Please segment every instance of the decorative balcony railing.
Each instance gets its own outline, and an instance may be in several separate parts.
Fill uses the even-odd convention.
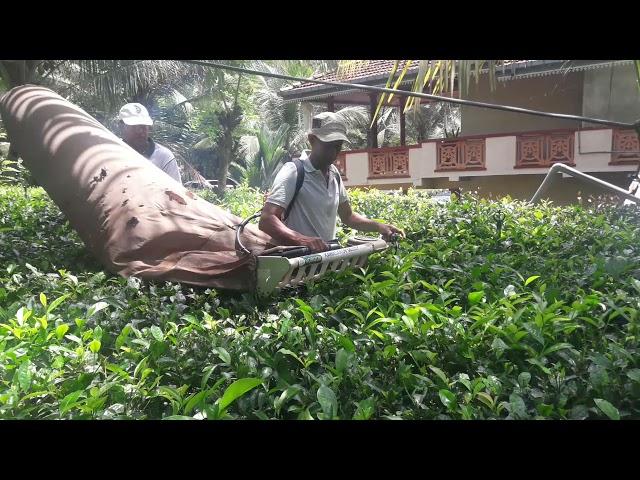
[[[637,133],[632,130],[613,130],[612,141],[612,156],[610,164],[615,165],[621,165],[640,162],[640,144]]]
[[[475,139],[443,140],[437,143],[437,158],[436,171],[476,170],[485,170],[485,138]]]
[[[557,132],[559,133],[535,134],[523,134],[517,135],[517,142],[516,163],[515,168],[525,168],[548,167],[555,163],[562,163],[570,165],[574,165],[574,132],[567,133]]]
[[[344,152],[340,152],[342,153],[339,153],[334,163],[340,173],[341,177],[346,180],[346,153]]]
[[[371,151],[368,153],[369,163],[369,179],[384,178],[403,178],[410,177],[409,168],[409,149],[404,147],[390,148],[377,151]]]

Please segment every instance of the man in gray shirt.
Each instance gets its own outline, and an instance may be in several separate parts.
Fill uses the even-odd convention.
[[[149,160],[155,165],[182,185],[180,173],[175,157],[169,149],[153,141],[149,134],[153,122],[149,115],[147,110],[142,104],[136,103],[130,103],[123,106],[119,113],[119,117],[123,141]]]
[[[304,153],[300,158],[304,171],[304,180],[287,218],[283,220],[283,215],[293,199],[296,187],[297,169],[293,162],[287,162],[277,174],[262,211],[259,228],[271,236],[282,245],[304,245],[316,253],[328,249],[327,242],[335,238],[336,220],[338,214],[344,224],[357,230],[379,232],[388,240],[393,233],[403,235],[402,231],[393,226],[374,221],[353,212],[339,172],[333,164],[342,147],[342,143],[348,140],[346,134],[346,126],[339,116],[331,112],[325,112],[313,117],[313,127],[307,136],[312,148],[309,154]]]

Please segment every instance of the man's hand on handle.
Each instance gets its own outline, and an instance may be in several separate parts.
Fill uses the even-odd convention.
[[[329,249],[328,245],[319,237],[308,237],[303,235],[299,235],[297,239],[297,244],[304,246],[310,249],[314,253],[318,253]]]
[[[379,232],[383,237],[384,241],[390,241],[393,235],[398,235],[404,237],[405,235],[403,231],[392,225],[384,224],[379,224]]]

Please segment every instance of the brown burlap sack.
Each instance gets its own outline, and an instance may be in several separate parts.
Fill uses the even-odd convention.
[[[193,194],[123,142],[84,111],[48,89],[26,84],[5,93],[0,102],[0,112],[11,144],[23,159],[25,165],[65,215],[90,250],[109,270],[125,277],[134,275],[141,278],[167,280],[234,290],[251,290],[255,288],[255,258],[236,252],[234,227],[240,223],[241,219]],[[241,242],[257,255],[270,245],[270,237],[252,225],[246,225]]]

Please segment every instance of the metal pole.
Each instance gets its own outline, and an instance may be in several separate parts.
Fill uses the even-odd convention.
[[[625,190],[602,180],[582,172],[563,164],[555,163],[550,169],[543,182],[535,193],[531,200],[531,203],[535,203],[539,201],[541,197],[552,185],[555,181],[556,177],[556,173],[562,172],[577,178],[583,181],[603,188],[614,192],[622,197],[635,203],[640,203],[640,198],[636,197]]]
[[[635,123],[631,123],[619,122],[601,119],[597,119],[574,115],[545,112],[516,107],[493,104],[469,100],[459,99],[415,92],[352,83],[336,82],[298,77],[254,70],[211,62],[207,62],[195,60],[183,60],[183,62],[214,68],[224,69],[237,72],[296,81],[329,85],[333,86],[360,89],[374,92],[391,93],[457,104],[511,112],[566,120],[587,122],[623,128],[635,128],[640,125],[640,120]]]

